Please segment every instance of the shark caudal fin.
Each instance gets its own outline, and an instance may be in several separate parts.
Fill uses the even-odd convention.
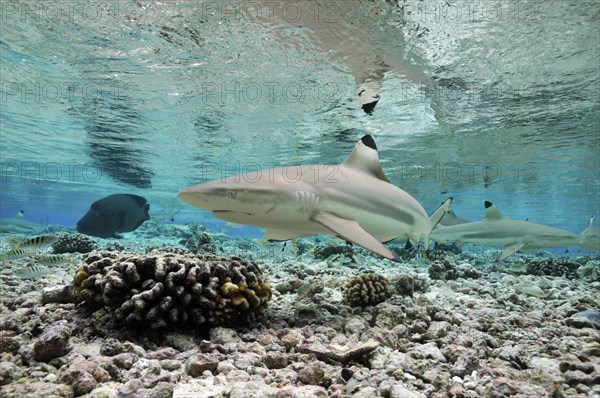
[[[453,199],[454,198],[450,197],[444,201],[431,215],[429,218],[430,220],[431,226],[431,230],[433,230],[438,224],[447,212],[450,211],[450,207]]]
[[[595,219],[596,215],[595,214],[589,219],[589,224],[587,228],[581,232],[580,236],[581,240],[580,245],[581,249],[586,250],[594,251],[600,253],[600,228],[595,225]]]
[[[430,229],[428,233],[424,237],[424,250],[428,250],[429,237],[431,233],[439,223],[446,213],[450,210],[450,206],[452,202],[453,198],[449,197],[433,212],[429,218],[430,222]]]
[[[596,214],[594,213],[589,220],[588,227],[587,227],[582,231],[580,235],[583,236],[584,236],[594,232],[591,231],[593,231]]]

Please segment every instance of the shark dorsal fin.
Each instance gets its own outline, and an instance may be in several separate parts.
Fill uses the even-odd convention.
[[[494,206],[492,202],[486,201],[484,203],[486,210],[485,220],[486,219],[490,219],[495,220],[504,219],[504,217],[500,211],[496,206]]]
[[[364,135],[357,143],[354,149],[347,159],[342,164],[349,167],[357,169],[370,174],[383,181],[390,182],[383,171],[380,164],[377,147],[371,135]]]

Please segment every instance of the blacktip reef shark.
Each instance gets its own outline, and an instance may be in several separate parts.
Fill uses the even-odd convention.
[[[447,199],[429,218],[419,202],[406,192],[390,183],[380,165],[377,148],[373,139],[369,134],[359,140],[349,157],[340,165],[305,165],[263,170],[252,175],[252,180],[243,175],[234,176],[189,187],[179,193],[179,197],[186,203],[211,211],[215,217],[234,223],[266,227],[266,239],[278,241],[319,234],[334,234],[393,261],[399,261],[398,256],[382,243],[404,236],[417,243],[423,240],[426,251],[430,233],[450,206],[451,198]]]
[[[472,222],[461,218],[457,216],[453,209],[449,209],[440,221],[437,227],[438,228],[457,225],[464,224]]]
[[[34,223],[29,221],[25,220],[24,213],[21,209],[15,217],[11,218],[0,218],[0,233],[23,234],[41,234],[47,232],[50,228],[46,225]]]
[[[550,248],[563,247],[580,243],[582,239],[580,235],[564,230],[527,221],[514,220],[505,218],[497,207],[491,202],[485,201],[486,214],[484,220],[437,228],[431,233],[431,238],[437,242],[453,241],[457,243],[470,243],[498,247],[503,249],[498,258],[499,262],[520,250],[536,250]]]
[[[595,214],[590,218],[588,227],[581,233],[582,240],[580,245],[581,249],[594,251],[596,252],[600,252],[600,227],[595,225],[594,224],[595,218]]]

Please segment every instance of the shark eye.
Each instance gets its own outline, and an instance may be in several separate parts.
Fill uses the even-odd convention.
[[[228,197],[233,198],[235,197],[235,191],[231,190],[227,190],[227,192],[226,193]]]

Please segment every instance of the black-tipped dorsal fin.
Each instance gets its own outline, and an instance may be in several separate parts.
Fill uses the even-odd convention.
[[[486,219],[497,219],[495,220],[503,219],[504,217],[500,211],[496,206],[494,206],[492,202],[486,201],[484,203],[486,210],[485,220]]]
[[[357,143],[354,149],[347,159],[342,164],[349,167],[357,169],[370,174],[386,182],[390,182],[383,171],[380,164],[377,148],[372,136],[368,135],[364,135]]]

